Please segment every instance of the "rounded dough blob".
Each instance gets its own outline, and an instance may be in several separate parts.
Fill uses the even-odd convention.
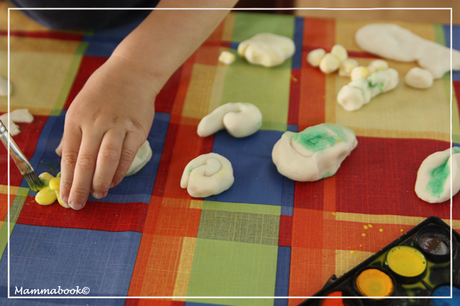
[[[299,133],[289,132],[285,132],[279,141],[274,145],[272,153],[272,159],[279,173],[295,181],[314,181],[334,175],[339,168],[342,162],[351,152],[357,145],[355,134],[352,130],[342,126],[328,123],[325,123],[310,127]]]
[[[417,61],[420,66],[430,71],[434,78],[440,78],[448,71],[450,71],[450,49],[443,46],[432,41],[421,38],[410,31],[395,24],[369,24],[362,27],[355,33],[355,40],[359,47],[366,51],[380,56],[386,58],[406,62]],[[452,70],[460,70],[460,51],[452,49]]]
[[[228,189],[233,185],[234,179],[232,166],[229,160],[221,155],[214,153],[210,153],[201,155],[189,162],[185,168],[182,175],[180,184],[181,188],[186,188],[190,196],[197,198],[202,198],[214,195],[219,194]]]
[[[252,64],[256,64],[268,67],[278,66],[293,55],[295,51],[295,45],[292,39],[282,36],[270,33],[260,33],[247,40],[241,42],[238,47],[237,51],[239,55],[246,58],[246,60]]]
[[[307,56],[307,61],[310,65],[314,67],[318,67],[320,63],[322,58],[325,56],[326,52],[324,49],[320,48],[316,49],[315,49],[309,52]]]
[[[319,67],[322,72],[327,74],[335,71],[340,68],[339,67],[341,62],[340,58],[336,55],[331,53],[327,53],[321,60],[319,66]]]
[[[431,87],[433,83],[433,76],[428,70],[417,67],[413,67],[415,68],[410,69],[406,75],[405,78],[405,83],[410,86],[416,88],[423,89]]]
[[[450,183],[452,176],[452,195],[457,194],[460,189],[460,148],[456,147],[452,147],[452,158],[450,155],[450,149],[433,153],[426,158],[421,164],[417,173],[417,177],[415,185],[415,192],[419,198],[429,203],[441,203],[450,199],[451,188]]]
[[[211,135],[224,128],[233,136],[239,138],[246,137],[253,134],[259,130],[262,124],[262,115],[259,109],[255,105],[250,103],[237,102],[235,103],[229,103],[222,105],[206,116],[199,123],[197,131],[198,135],[202,137],[206,137]]]
[[[147,139],[141,146],[136,154],[136,155],[132,163],[125,176],[130,176],[136,173],[142,169],[148,162],[151,158],[153,154],[152,150],[148,141]]]
[[[229,65],[233,63],[235,61],[236,57],[234,54],[228,51],[222,51],[218,59],[218,61],[223,63],[227,65]]]

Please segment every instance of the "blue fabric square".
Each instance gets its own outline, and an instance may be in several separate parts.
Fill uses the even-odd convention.
[[[283,202],[283,183],[284,177],[279,174],[272,160],[271,154],[274,145],[280,138],[283,132],[275,131],[269,131],[259,130],[258,132],[248,137],[242,138],[236,138],[232,136],[225,131],[218,132],[215,136],[213,148],[213,152],[220,154],[227,158],[232,164],[234,172],[235,181],[232,187],[228,190],[216,196],[209,197],[208,200],[227,202],[248,203],[275,205],[281,206]]]
[[[460,40],[454,38],[457,38],[455,37],[460,37],[460,26],[458,25],[452,25],[452,38],[453,36],[452,48],[456,50],[460,50]],[[450,37],[451,33],[450,29],[450,25],[445,25],[443,26],[445,37],[444,35],[446,47],[450,48],[451,44],[451,40]],[[460,80],[460,71],[453,71],[453,80],[457,81]]]
[[[291,247],[278,246],[278,251],[277,270],[276,279],[275,296],[289,296],[289,287],[290,269]],[[281,306],[288,305],[288,299],[275,299],[274,304],[276,306]]]
[[[94,296],[122,297],[127,295],[142,234],[135,232],[111,232],[62,228],[40,227],[17,224],[11,236],[10,245],[10,296],[27,296],[24,289],[70,289],[82,289],[86,287],[90,289],[89,294],[54,294],[53,296],[71,297]],[[6,271],[7,257],[5,252],[0,265],[2,271]],[[7,273],[1,273],[0,284],[7,284]],[[38,296],[47,296],[46,293]]]
[[[90,195],[89,201],[98,201],[118,203],[127,203],[138,202],[149,203],[154,184],[150,185],[145,184],[146,181],[154,182],[156,177],[169,124],[170,114],[162,113],[156,113],[154,122],[148,137],[149,142],[153,152],[151,160],[146,164],[144,168],[134,175],[124,178],[122,182],[115,187],[110,189],[108,195],[101,200],[97,200]],[[57,117],[50,116],[45,125],[41,134],[34,154],[31,160],[37,174],[44,172],[48,172],[55,175],[60,171],[60,157],[55,153],[55,149],[58,145],[61,139],[64,127],[65,110]],[[21,186],[26,187],[27,185],[24,180]]]

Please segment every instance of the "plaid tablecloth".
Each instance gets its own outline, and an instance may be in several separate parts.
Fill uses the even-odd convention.
[[[172,76],[156,100],[156,117],[148,139],[154,152],[151,161],[136,175],[126,178],[102,200],[91,198],[83,210],[65,209],[58,205],[40,206],[12,162],[8,179],[6,150],[0,149],[0,279],[1,305],[25,305],[24,297],[34,297],[26,305],[196,305],[297,305],[305,297],[319,291],[332,274],[342,275],[429,216],[435,215],[449,222],[450,202],[434,205],[419,200],[414,191],[417,170],[427,155],[449,148],[450,130],[450,89],[452,84],[452,133],[454,143],[460,143],[459,111],[456,93],[460,93],[460,74],[446,75],[427,90],[412,89],[404,84],[403,77],[415,64],[388,60],[389,66],[399,71],[400,82],[396,89],[376,97],[359,111],[347,112],[336,101],[337,91],[351,80],[334,74],[326,75],[306,62],[307,52],[320,47],[329,51],[334,44],[342,44],[361,65],[366,65],[376,57],[361,50],[354,41],[354,32],[369,21],[319,19],[249,12],[232,12],[209,38]],[[28,108],[35,117],[33,124],[19,124],[22,132],[14,138],[38,172],[59,173],[60,160],[54,151],[61,138],[66,110],[91,73],[106,61],[114,48],[137,24],[91,33],[48,31],[17,11],[11,11],[11,109]],[[298,131],[323,122],[340,124],[355,131],[359,144],[334,176],[313,183],[297,183],[279,175],[271,159],[272,148],[285,130]],[[227,192],[204,199],[193,199],[178,185],[184,166],[198,155],[210,152],[222,154],[233,163],[235,183]],[[270,69],[251,65],[239,57],[231,66],[218,63],[220,51],[229,50],[235,54],[238,43],[260,32],[269,32],[294,38],[297,50],[293,57],[281,66]],[[228,102],[249,102],[257,105],[263,114],[263,128],[251,137],[236,139],[223,130],[208,138],[199,138],[196,131],[199,120],[218,106]],[[423,37],[450,47],[450,25],[395,22]],[[0,74],[7,76],[7,4],[0,7]],[[453,228],[460,229],[459,195],[454,199]],[[454,49],[460,49],[460,27],[454,25]],[[54,299],[42,300],[35,290],[48,289]],[[7,97],[1,97],[0,113],[7,112]],[[266,297],[255,299],[226,299],[221,297]],[[160,299],[143,299],[134,297],[167,297]],[[10,202],[10,219],[6,216]]]

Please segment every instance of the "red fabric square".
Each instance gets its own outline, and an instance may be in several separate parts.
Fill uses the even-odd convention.
[[[110,231],[131,231],[142,232],[147,214],[148,204],[144,203],[135,203],[119,204],[88,201],[84,209],[76,211],[70,208],[67,209],[60,206],[57,202],[48,206],[43,206],[38,204],[34,201],[34,197],[28,196],[26,200],[16,223],[31,225],[70,228]]]
[[[25,155],[29,160],[30,160],[34,152],[41,132],[45,124],[48,117],[46,116],[34,116],[34,121],[31,123],[16,123],[20,127],[21,133],[13,137],[14,140]],[[0,174],[0,184],[4,185],[8,185],[8,175],[7,171],[8,155],[8,151],[3,147],[0,152],[0,169],[4,169]],[[20,186],[23,177],[16,166],[12,159],[10,157],[10,186]]]
[[[358,137],[358,146],[342,164],[336,175],[336,207],[337,211],[352,213],[400,215],[428,217],[434,215],[443,218],[449,218],[449,202],[437,205],[427,203],[417,197],[414,190],[418,170],[423,160],[434,152],[445,150],[449,148],[449,143],[445,142],[423,139],[395,139],[364,137]],[[454,212],[454,218],[460,218],[460,211]],[[453,198],[455,203],[460,203],[458,196]]]

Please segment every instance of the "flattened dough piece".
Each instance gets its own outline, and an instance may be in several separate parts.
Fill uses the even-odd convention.
[[[240,56],[245,57],[248,62],[268,67],[278,66],[293,55],[295,51],[295,44],[291,38],[270,33],[260,33],[247,40],[241,42],[238,47],[237,51]]]
[[[152,150],[148,141],[147,139],[141,146],[138,151],[132,163],[125,176],[130,176],[136,173],[142,169],[148,162],[151,158],[153,154]]]
[[[279,173],[293,180],[303,182],[310,181],[314,181],[334,175],[339,168],[342,162],[351,152],[357,145],[355,134],[352,130],[342,126],[328,123],[325,123],[310,127],[299,133],[289,132],[285,132],[280,139],[275,145],[272,152],[272,159]]]
[[[200,137],[206,137],[211,135],[224,128],[233,136],[239,138],[246,137],[253,134],[259,130],[262,124],[262,115],[259,109],[255,105],[250,103],[237,102],[235,103],[229,103],[222,105],[206,116],[201,120],[198,126],[197,132]]]
[[[230,161],[221,155],[214,153],[209,153],[198,156],[187,164],[182,175],[180,184],[181,188],[186,188],[190,196],[197,198],[202,198],[222,193],[224,191],[230,188],[234,182],[233,169]]]
[[[33,122],[34,118],[32,114],[31,115],[28,109],[17,109],[15,110],[10,112],[9,115],[10,122],[9,131],[10,135],[15,136],[19,134],[21,132],[19,127],[16,123],[29,123]],[[8,113],[5,113],[0,116],[0,120],[8,127]]]
[[[415,192],[419,198],[429,203],[441,203],[450,199],[451,188],[450,183],[452,176],[452,195],[457,194],[460,189],[460,148],[456,147],[452,147],[452,158],[450,155],[450,149],[442,151],[436,152],[430,155],[422,162],[418,171],[415,186]],[[451,171],[451,165],[452,167],[452,174]]]
[[[363,50],[380,56],[386,58],[406,62],[417,61],[420,66],[430,71],[434,78],[440,78],[448,71],[450,71],[450,49],[443,46],[432,41],[421,38],[410,31],[395,24],[383,24],[378,23],[374,24],[369,24],[362,27],[355,33],[355,39],[357,43]],[[452,56],[452,70],[460,70],[460,51],[453,49]]]

